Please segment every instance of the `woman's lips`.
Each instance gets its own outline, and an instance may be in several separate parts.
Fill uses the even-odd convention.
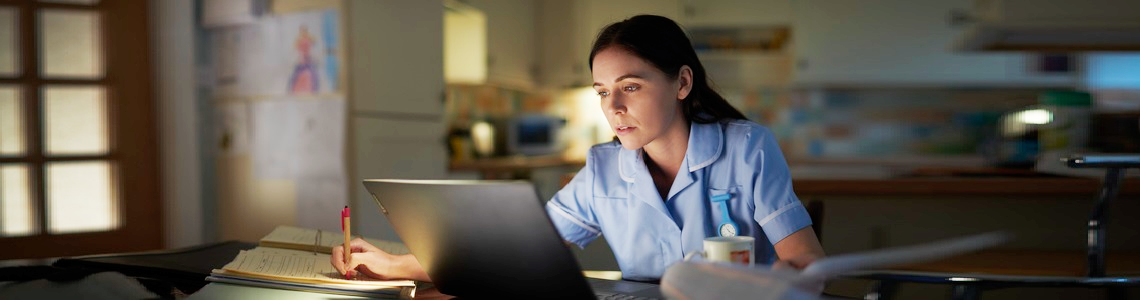
[[[636,127],[628,126],[617,126],[614,131],[615,131],[616,135],[621,136],[627,135],[628,134],[636,129]]]

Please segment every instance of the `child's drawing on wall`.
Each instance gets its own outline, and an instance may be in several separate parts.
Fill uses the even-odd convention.
[[[312,56],[312,49],[315,42],[306,25],[301,25],[294,44],[299,56],[289,80],[288,90],[290,94],[310,94],[319,91],[319,77],[317,73],[315,63]]]

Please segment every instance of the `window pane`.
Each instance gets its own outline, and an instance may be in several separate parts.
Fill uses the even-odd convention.
[[[18,55],[19,44],[17,37],[18,11],[11,7],[0,7],[0,76],[9,77],[13,77],[19,74]]]
[[[41,0],[40,2],[58,3],[73,4],[86,4],[84,5],[96,4],[100,1],[98,0]]]
[[[101,154],[108,152],[108,131],[105,92],[102,87],[48,86],[44,88],[43,108],[45,135],[45,152],[49,155]]]
[[[117,202],[114,195],[112,174],[110,164],[105,161],[90,161],[86,162],[55,162],[46,164],[46,189],[48,220],[48,232],[52,234],[111,230],[119,226]]]
[[[101,23],[98,12],[78,10],[43,10],[39,12],[40,30],[40,49],[42,62],[41,71],[44,77],[95,78],[103,76],[103,67],[100,30]]]
[[[27,166],[20,164],[11,165],[0,165],[0,218],[0,235],[5,237],[30,235],[34,233],[34,225],[35,219],[29,189]]]
[[[25,152],[25,141],[23,129],[23,112],[21,99],[19,90],[11,86],[0,86],[0,156],[21,155]]]

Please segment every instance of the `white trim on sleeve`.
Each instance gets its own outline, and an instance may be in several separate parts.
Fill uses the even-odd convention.
[[[760,226],[764,226],[767,223],[781,214],[787,211],[796,207],[803,206],[799,201],[795,201],[788,204],[774,212],[771,213],[762,219],[758,222]]]
[[[554,211],[565,217],[568,220],[582,228],[596,235],[601,235],[601,232],[597,229],[591,226],[587,225],[584,221],[577,218],[572,215],[559,205],[555,204],[550,206],[554,207]]]

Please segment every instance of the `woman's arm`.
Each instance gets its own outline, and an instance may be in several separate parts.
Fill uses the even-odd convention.
[[[791,234],[775,244],[774,247],[779,258],[779,260],[773,265],[773,269],[803,269],[816,260],[825,256],[825,254],[811,226],[809,226],[801,229]]]

